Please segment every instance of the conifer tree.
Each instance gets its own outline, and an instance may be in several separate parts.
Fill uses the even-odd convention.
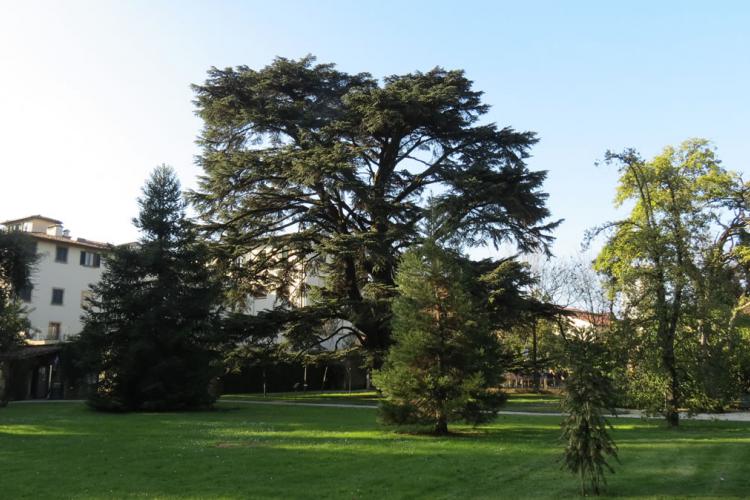
[[[446,226],[464,246],[515,244],[520,251],[547,251],[557,222],[551,220],[542,186],[547,172],[529,170],[525,162],[536,139],[535,133],[518,131],[485,121],[489,107],[463,71],[441,69],[385,77],[381,82],[367,73],[351,74],[340,71],[332,64],[316,64],[313,56],[295,60],[279,58],[265,68],[212,68],[204,85],[195,85],[197,112],[205,124],[198,143],[203,147],[197,162],[205,171],[192,198],[218,255],[216,262],[227,267],[235,298],[242,304],[248,294],[271,291],[281,300],[287,300],[300,268],[326,277],[316,302],[274,314],[283,331],[307,333],[306,345],[331,321],[346,320],[348,326],[339,333],[354,339],[369,353],[375,367],[391,343],[390,303],[400,254],[421,240],[416,229],[428,215],[427,191],[439,193],[433,201],[446,214]]]
[[[603,347],[592,338],[586,336],[584,332],[579,332],[579,336],[569,339],[566,344],[570,373],[566,381],[566,393],[562,401],[562,407],[566,415],[562,424],[562,437],[566,446],[563,459],[563,467],[579,477],[581,494],[585,495],[589,492],[598,495],[606,484],[605,471],[615,472],[607,460],[609,456],[617,458],[617,448],[609,433],[610,425],[605,417],[605,412],[615,413],[613,402],[615,391],[606,367],[606,357]]]
[[[498,385],[503,372],[504,353],[483,312],[476,306],[468,290],[467,278],[470,273],[462,266],[463,260],[453,252],[442,248],[436,242],[428,240],[422,245],[409,250],[403,257],[396,278],[398,293],[393,305],[393,320],[394,342],[383,366],[372,379],[385,396],[380,408],[384,423],[398,425],[410,424],[431,425],[435,434],[446,434],[451,421],[462,420],[475,424],[490,420],[505,400],[505,394],[491,390]]]
[[[116,248],[106,262],[107,268],[100,283],[93,287],[93,297],[86,313],[84,329],[79,341],[85,367],[99,376],[99,381],[89,400],[90,405],[97,409],[117,411],[146,410],[174,410],[209,406],[215,399],[208,387],[217,374],[217,356],[213,349],[217,302],[220,296],[220,289],[210,270],[204,245],[198,241],[186,216],[179,182],[172,168],[161,166],[155,169],[143,189],[143,196],[139,199],[140,213],[133,223],[143,232],[139,243]]]

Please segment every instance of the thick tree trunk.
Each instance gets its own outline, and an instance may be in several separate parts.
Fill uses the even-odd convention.
[[[663,358],[664,364],[669,376],[669,393],[667,401],[666,416],[667,422],[671,427],[675,427],[679,425],[680,390],[675,352],[675,343],[677,327],[681,308],[682,294],[682,286],[676,288],[665,338],[665,344]]]
[[[677,324],[677,314],[681,292],[678,292],[670,308],[667,303],[665,286],[666,280],[665,275],[660,265],[661,259],[655,259],[658,267],[658,280],[656,311],[658,316],[657,333],[661,348],[661,355],[663,366],[669,380],[669,387],[665,399],[664,415],[668,425],[673,428],[679,425],[679,383],[677,373],[675,350],[675,335]]]
[[[671,342],[666,343],[663,361],[669,377],[669,391],[666,402],[665,415],[668,425],[676,428],[679,424],[679,406],[680,402],[679,393],[679,385],[674,352],[674,340],[672,337]]]
[[[434,429],[434,433],[438,435],[443,435],[448,434],[448,424],[447,417],[443,411],[440,411],[437,416],[437,419],[435,423]]]
[[[8,404],[10,397],[10,363],[6,361],[0,361],[0,407],[4,407]]]

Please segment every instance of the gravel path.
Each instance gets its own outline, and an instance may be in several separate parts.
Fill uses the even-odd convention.
[[[320,407],[364,409],[377,409],[376,405],[336,403],[295,402],[279,400],[262,401],[256,400],[245,400],[219,399],[220,403],[290,406]],[[711,421],[727,421],[750,422],[750,411],[715,414],[701,413],[690,416],[686,413],[680,413],[681,419]],[[537,412],[515,411],[498,411],[499,415],[520,416],[564,416],[558,412]],[[658,419],[663,417],[646,417],[638,410],[624,410],[616,415],[607,415],[611,418],[649,418]],[[11,402],[11,404],[72,403],[83,403],[83,400],[24,400]]]
[[[276,400],[269,401],[247,400],[237,400],[221,399],[220,402],[227,403],[270,405],[278,405],[320,407],[356,408],[369,409],[376,409],[377,405],[366,405],[335,403],[323,403],[295,402]],[[686,412],[679,415],[684,419],[701,420],[750,421],[750,412],[729,412],[731,413],[713,414],[708,414],[702,413],[689,416]],[[548,416],[564,416],[559,412],[537,412],[515,411],[499,411],[498,415]],[[608,417],[615,418],[662,418],[661,416],[651,417],[644,417],[642,413],[638,410],[624,410],[616,415],[608,415]]]

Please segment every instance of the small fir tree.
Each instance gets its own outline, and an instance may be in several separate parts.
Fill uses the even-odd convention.
[[[561,405],[566,415],[562,424],[562,437],[566,445],[563,458],[563,468],[579,476],[581,493],[584,497],[588,492],[598,495],[606,485],[605,470],[614,473],[613,469],[606,459],[611,456],[617,459],[617,448],[608,431],[611,427],[605,416],[605,412],[615,413],[614,403],[614,388],[605,366],[606,354],[602,345],[582,333],[579,337],[569,339],[565,344],[569,361],[570,373],[566,381],[566,392]]]
[[[496,337],[490,329],[484,314],[473,303],[467,289],[466,277],[459,256],[439,246],[433,241],[428,241],[421,246],[410,250],[403,256],[396,279],[399,294],[393,304],[393,319],[394,343],[389,352],[383,368],[374,374],[373,381],[385,396],[380,409],[383,422],[393,425],[419,424],[430,425],[436,434],[447,434],[450,421],[461,420],[476,424],[491,420],[506,398],[504,394],[493,389],[499,384],[503,370],[504,353]]]
[[[115,248],[107,261],[107,268],[99,284],[93,287],[93,296],[85,316],[84,329],[79,341],[85,367],[99,376],[98,383],[88,402],[96,409],[118,411],[145,410],[176,410],[209,406],[215,399],[209,388],[217,374],[217,354],[213,348],[217,304],[220,297],[218,282],[212,276],[205,246],[198,241],[186,215],[179,182],[172,168],[162,166],[156,168],[143,189],[143,196],[139,199],[140,213],[134,223],[143,233],[138,244]]]

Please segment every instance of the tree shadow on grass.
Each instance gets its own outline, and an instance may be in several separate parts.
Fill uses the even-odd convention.
[[[53,409],[15,412],[10,420],[19,425],[42,425],[58,434],[23,435],[23,439],[0,435],[0,465],[7,480],[7,498],[55,497],[86,498],[141,497],[182,498],[563,498],[577,495],[577,480],[560,470],[559,417],[503,417],[484,427],[455,426],[461,438],[396,433],[375,424],[375,413],[333,408],[252,406],[221,412],[111,415],[72,410],[56,416]],[[744,464],[750,462],[750,450],[745,441],[750,425],[704,422],[688,424],[676,433],[657,424],[637,421],[618,422],[614,436],[620,447],[621,464],[610,478],[609,496],[706,497],[710,496],[743,497],[750,489]],[[38,482],[39,470],[55,470],[55,483]]]

